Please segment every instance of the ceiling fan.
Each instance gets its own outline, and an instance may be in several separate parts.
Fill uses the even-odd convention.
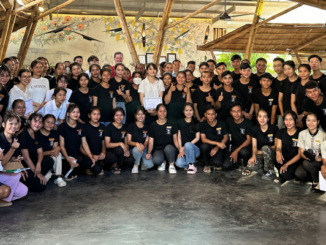
[[[226,6],[226,0],[225,1],[224,10],[223,14],[219,17],[221,21],[222,20],[231,20],[231,18],[245,16],[250,15],[254,15],[255,13],[246,14],[240,15],[231,15],[231,16],[227,13]]]

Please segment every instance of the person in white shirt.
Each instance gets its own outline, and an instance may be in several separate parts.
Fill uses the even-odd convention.
[[[41,61],[39,60],[34,60],[31,64],[30,68],[32,73],[32,77],[31,81],[28,85],[28,89],[31,91],[32,95],[33,101],[39,104],[41,104],[44,102],[46,94],[50,89],[49,88],[49,83],[48,79],[41,77],[41,75],[43,71],[43,65]]]
[[[64,75],[59,75],[57,78],[57,87],[61,87],[65,88],[67,92],[66,96],[66,100],[65,101],[68,106],[69,103],[69,99],[72,93],[72,90],[67,88],[69,79],[68,76]],[[53,99],[53,94],[55,89],[52,89],[48,91],[45,98],[45,102],[47,102]]]
[[[50,101],[41,109],[40,113],[44,116],[47,114],[50,114],[54,116],[56,120],[56,125],[59,125],[64,121],[66,113],[67,105],[65,101],[66,99],[66,94],[67,92],[65,88],[61,87],[58,87],[54,89],[53,97],[54,99]]]
[[[14,86],[9,92],[8,110],[11,110],[12,104],[16,99],[21,99],[25,101],[32,99],[32,93],[28,86],[30,84],[31,80],[31,72],[27,69],[21,69],[18,74],[18,78],[21,82],[19,84]],[[34,110],[35,112],[37,111],[44,106],[45,103],[40,104],[33,101]],[[28,112],[32,114],[33,111]]]

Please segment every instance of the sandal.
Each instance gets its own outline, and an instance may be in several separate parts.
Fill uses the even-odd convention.
[[[244,170],[243,172],[242,170],[242,175],[245,176],[249,176],[251,173],[251,171],[249,170]]]
[[[119,167],[112,167],[111,169],[113,174],[120,174],[121,170]]]
[[[210,167],[208,168],[204,167],[203,172],[207,173],[211,173],[211,168]]]

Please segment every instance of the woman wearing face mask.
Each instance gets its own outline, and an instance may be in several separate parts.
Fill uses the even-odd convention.
[[[65,63],[59,62],[57,63],[56,64],[54,70],[55,72],[55,76],[51,77],[49,80],[50,88],[51,90],[60,85],[57,85],[57,81],[59,80],[61,80],[57,78],[61,75],[64,75],[66,71],[66,68],[64,64]],[[69,80],[70,79],[67,79],[67,85]]]
[[[25,130],[19,135],[20,148],[23,158],[23,162],[22,162],[24,166],[31,169],[27,171],[28,175],[27,179],[23,183],[28,187],[30,191],[41,192],[45,190],[48,181],[52,175],[51,170],[53,167],[54,163],[53,159],[49,158],[44,158],[42,147],[40,144],[39,134],[38,133],[42,125],[42,115],[38,113],[34,113],[30,115],[29,124]]]
[[[127,98],[126,103],[127,101],[126,108],[127,117],[126,121],[126,125],[128,125],[133,122],[135,122],[135,120],[134,113],[136,108],[141,105],[140,99],[138,91],[139,85],[142,80],[141,75],[142,74],[138,71],[136,71],[132,73],[132,78],[133,82],[130,87],[130,96]]]

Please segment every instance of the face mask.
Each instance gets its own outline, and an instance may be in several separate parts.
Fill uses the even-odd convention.
[[[137,85],[139,85],[142,80],[141,78],[133,78],[133,82]]]

